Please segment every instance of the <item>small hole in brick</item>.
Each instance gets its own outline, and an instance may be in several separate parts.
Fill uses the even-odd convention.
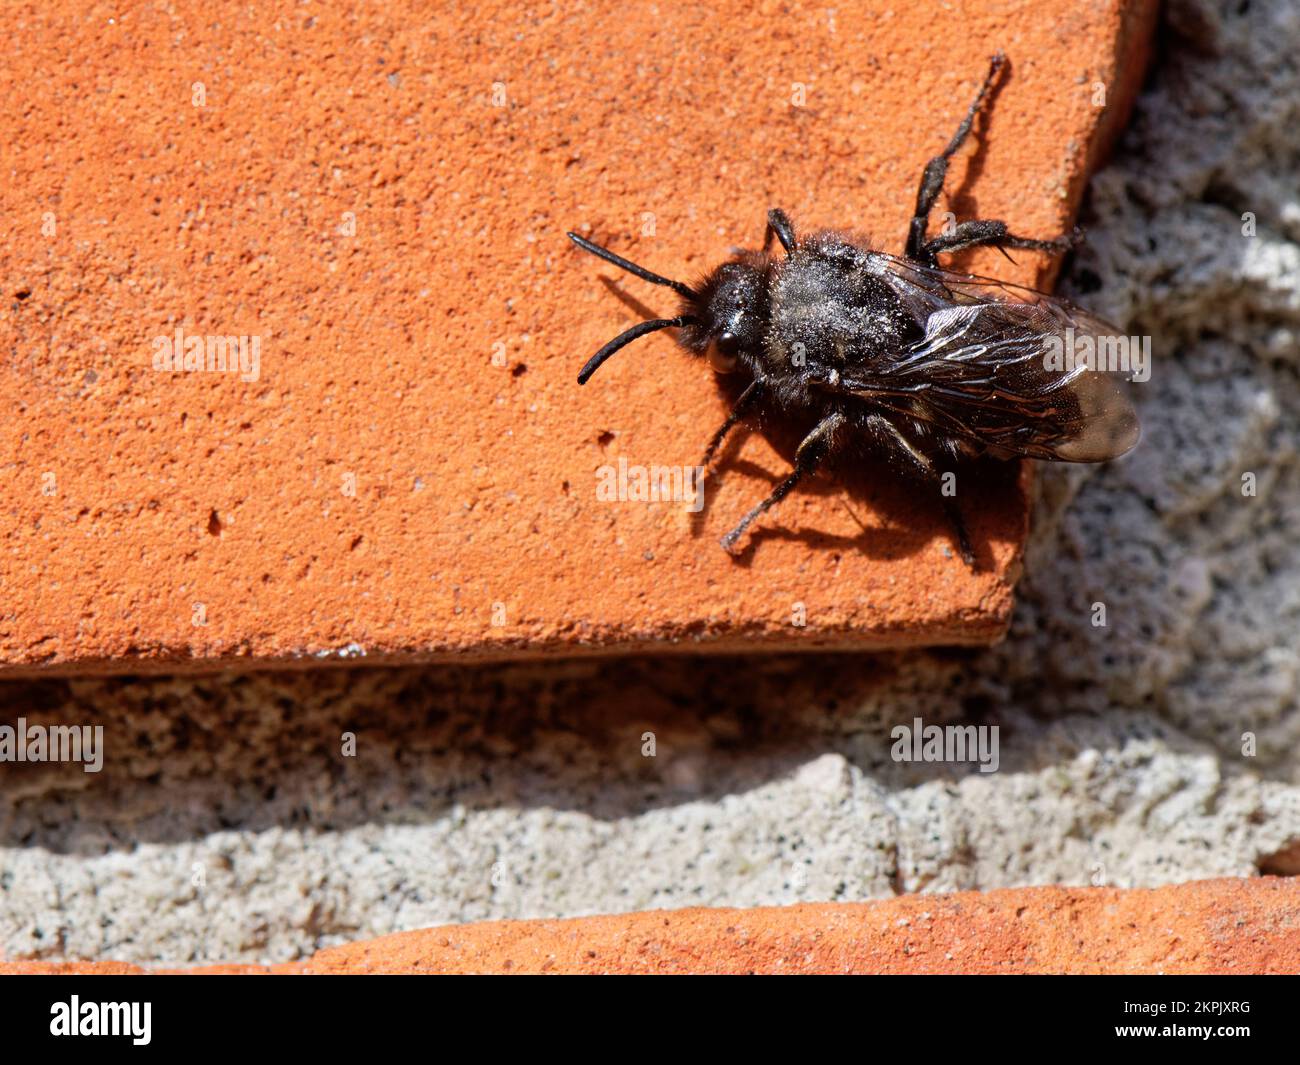
[[[598,445],[603,449],[607,449],[615,438],[615,434],[611,431],[604,431],[597,438]]]
[[[214,508],[210,513],[208,524],[208,533],[213,536],[220,536],[223,528],[217,511]]]
[[[358,535],[351,540],[350,551],[356,551],[363,543],[363,535]]]
[[[522,376],[527,372],[527,368],[526,364],[520,363],[514,366],[511,372],[513,377],[517,378]]]
[[[27,300],[31,295],[31,290],[24,288],[14,293],[15,298],[19,300]]]

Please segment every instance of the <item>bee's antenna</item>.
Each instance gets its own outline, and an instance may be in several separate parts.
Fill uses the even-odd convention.
[[[699,322],[694,316],[683,315],[670,319],[658,319],[641,322],[627,330],[606,344],[592,356],[579,373],[577,381],[580,385],[584,384],[609,357],[634,340],[649,333],[667,328],[678,327]]]
[[[698,293],[683,283],[658,275],[591,242],[570,231],[567,236],[578,246],[596,256],[621,268],[646,281],[671,288],[689,299],[698,299]]]

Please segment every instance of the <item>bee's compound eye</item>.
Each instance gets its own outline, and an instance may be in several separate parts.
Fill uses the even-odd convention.
[[[718,373],[729,373],[734,371],[740,346],[738,338],[732,332],[726,331],[715,338],[708,349],[708,359],[713,370]]]

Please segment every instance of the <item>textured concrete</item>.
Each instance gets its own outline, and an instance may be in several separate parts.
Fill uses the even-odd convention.
[[[731,385],[657,336],[579,390],[573,378],[589,354],[630,322],[673,302],[573,249],[563,232],[577,228],[665,272],[693,277],[760,236],[767,207],[783,204],[802,226],[855,226],[899,251],[923,163],[950,138],[999,46],[1012,61],[981,149],[963,154],[936,214],[1007,216],[1024,232],[1050,236],[1070,226],[1092,157],[1122,117],[1142,72],[1142,0],[1070,0],[1047,17],[1033,0],[935,1],[884,11],[853,7],[788,14],[780,4],[663,9],[651,4],[567,4],[546,17],[500,1],[461,6],[400,3],[267,15],[195,3],[123,10],[40,3],[8,11],[9,61],[0,73],[0,125],[9,130],[3,187],[0,455],[5,495],[0,514],[0,668],[131,669],[345,659],[396,660],[657,647],[869,647],[992,642],[1006,628],[1028,510],[1015,465],[987,465],[959,485],[984,571],[972,574],[954,554],[940,505],[880,468],[822,478],[786,502],[737,562],[717,542],[788,468],[797,427],[738,435],[696,515],[679,503],[599,500],[601,467],[694,466],[729,404]],[[248,336],[246,373],[157,371],[157,339]],[[975,258],[1010,281],[1045,281],[1050,263],[1030,252],[1017,263]]]
[[[626,912],[658,907],[771,905],[1041,884],[1152,886],[1209,877],[1300,872],[1300,557],[1294,543],[1300,520],[1300,208],[1294,176],[1300,167],[1300,14],[1288,0],[1238,5],[1172,0],[1159,68],[1112,166],[1092,183],[1089,249],[1065,281],[1133,333],[1152,335],[1159,364],[1138,392],[1147,434],[1133,459],[1106,470],[1045,471],[1010,639],[994,650],[738,659],[558,663],[472,669],[370,671],[128,681],[49,681],[0,685],[3,715],[103,723],[113,752],[102,774],[0,765],[0,939],[10,958],[105,958],[168,964],[306,959],[320,949],[400,930],[475,920]],[[1000,725],[1000,771],[890,760],[890,729],[919,715],[926,721]],[[339,757],[343,731],[358,735],[356,758]],[[1107,604],[1107,627],[1092,627],[1094,602]],[[1241,214],[1256,214],[1256,236],[1243,238]],[[657,735],[656,758],[642,756],[645,731]],[[1242,473],[1255,473],[1256,495],[1242,496]]]

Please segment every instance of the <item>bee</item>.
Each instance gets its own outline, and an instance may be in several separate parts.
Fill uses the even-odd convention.
[[[931,486],[942,487],[945,465],[981,456],[1096,463],[1120,456],[1136,445],[1140,432],[1135,410],[1113,378],[1083,362],[1054,365],[1045,355],[1049,338],[1115,337],[1116,328],[1061,298],[984,277],[956,273],[939,267],[938,255],[983,246],[1061,253],[1078,241],[1078,233],[1047,240],[1014,236],[1002,220],[969,220],[928,236],[928,217],[942,189],[950,160],[965,142],[1007,62],[1001,53],[993,56],[987,77],[947,147],[925,165],[901,258],[885,253],[846,233],[825,230],[798,236],[790,219],[779,207],[769,211],[761,251],[738,251],[695,286],[661,276],[571,232],[567,235],[579,247],[647,282],[673,289],[682,299],[677,316],[640,322],[601,347],[582,368],[576,380],[584,385],[611,356],[638,338],[671,327],[687,352],[707,357],[715,370],[743,372],[748,385],[707,446],[700,465],[707,470],[730,430],[754,412],[801,419],[809,428],[795,452],[793,470],[720,541],[731,552],[746,530],[831,457],[865,441],[893,456],[897,465]],[[938,492],[962,559],[973,570],[977,559],[953,493]],[[773,238],[785,254],[772,253]]]

